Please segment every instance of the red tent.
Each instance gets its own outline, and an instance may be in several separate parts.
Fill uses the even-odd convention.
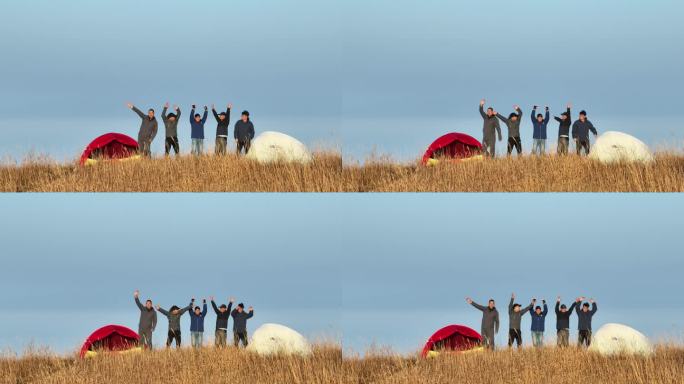
[[[136,154],[138,145],[137,141],[127,135],[116,133],[108,133],[94,139],[85,149],[81,157],[80,162],[83,166],[89,158],[90,159],[102,158],[107,159],[118,159],[130,157]]]
[[[427,164],[430,159],[434,159],[442,157],[458,159],[467,158],[481,154],[482,150],[482,144],[474,138],[466,134],[453,132],[444,135],[435,140],[428,148],[424,155],[422,160],[423,164]]]
[[[426,357],[430,351],[441,351],[441,350],[461,352],[471,350],[480,346],[481,342],[481,335],[471,328],[461,325],[449,325],[435,332],[427,341],[422,351],[421,356]]]
[[[80,357],[85,357],[89,351],[123,351],[138,347],[139,337],[137,333],[126,327],[118,325],[107,325],[95,331],[87,338],[82,347],[80,353]]]

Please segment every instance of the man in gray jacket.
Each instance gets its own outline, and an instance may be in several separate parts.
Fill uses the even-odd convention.
[[[509,348],[512,347],[514,340],[516,343],[519,349],[522,345],[521,320],[522,316],[530,310],[533,306],[532,302],[526,307],[522,310],[520,304],[514,302],[515,298],[515,294],[513,293],[510,300],[508,308],[509,316],[509,331],[508,344]]]
[[[479,111],[484,121],[483,126],[483,148],[485,156],[491,157],[495,157],[496,134],[498,134],[498,140],[501,141],[502,139],[500,126],[497,118],[497,114],[492,107],[489,107],[485,114],[484,107],[486,100],[482,99],[480,102]]]
[[[585,300],[584,296],[576,299],[576,310],[578,317],[578,347],[585,345],[589,347],[591,343],[592,331],[592,319],[597,310],[597,303],[591,298],[588,303],[583,303],[580,310],[580,304]],[[590,304],[591,303],[592,307],[590,311]]]
[[[157,321],[157,314],[150,299],[146,300],[145,306],[139,301],[139,292],[137,289],[134,293],[135,302],[140,311],[140,315],[138,333],[143,347],[147,349],[152,349],[153,346],[152,341],[152,335],[156,327]]]
[[[158,305],[156,306],[157,310],[168,318],[168,332],[166,345],[167,349],[171,344],[174,339],[178,349],[181,345],[181,333],[180,320],[183,314],[192,308],[194,304],[194,298],[192,298],[190,304],[186,307],[181,309],[175,305],[171,307],[168,311],[162,308]]]
[[[497,118],[501,120],[507,126],[508,130],[508,139],[507,154],[511,155],[513,147],[515,147],[519,157],[522,153],[522,149],[520,135],[520,124],[523,113],[518,105],[514,105],[514,110],[518,113],[511,113],[508,118],[507,118],[500,114],[496,114]]]
[[[138,150],[140,154],[147,157],[151,157],[151,145],[158,131],[158,124],[155,116],[155,112],[153,109],[149,109],[147,115],[143,114],[139,109],[129,102],[127,106],[135,112],[141,119],[141,124],[138,135]]]
[[[165,132],[166,136],[165,143],[165,155],[168,156],[171,148],[173,148],[176,156],[179,155],[179,144],[177,130],[178,122],[181,115],[181,111],[178,106],[174,106],[175,113],[166,114],[169,107],[169,103],[167,102],[164,107],[162,113],[162,119],[164,123],[165,127]]]
[[[478,304],[468,297],[466,298],[466,302],[479,310],[483,312],[481,327],[481,331],[484,347],[491,350],[495,350],[495,336],[499,329],[499,313],[495,306],[495,300],[490,299],[487,307]]]

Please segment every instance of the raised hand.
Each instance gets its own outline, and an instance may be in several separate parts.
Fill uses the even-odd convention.
[[[195,298],[193,296],[191,299],[191,302],[195,302]]]
[[[139,290],[135,290],[134,293],[134,297],[137,298],[139,297]]]
[[[549,108],[548,106],[547,106],[545,106],[545,110],[547,110],[548,112]]]
[[[515,297],[515,293],[512,293],[511,296],[511,298],[515,299],[516,295]]]
[[[592,298],[588,301],[592,304],[596,303],[594,302],[596,301]]]
[[[251,305],[248,309],[249,312],[253,312],[253,310],[254,310],[252,306]]]
[[[535,298],[533,298],[532,301],[532,303],[536,303],[537,299]]]
[[[174,110],[178,111],[179,109],[180,108],[176,105],[173,106]]]
[[[472,304],[472,299],[470,297],[466,297],[465,300],[468,304]]]
[[[166,102],[164,106],[164,108],[169,108],[169,104],[170,106],[169,102]]]
[[[480,102],[480,106],[484,106],[486,102],[485,98],[484,100],[483,98]]]
[[[519,104],[518,106],[517,104],[513,106],[514,110],[518,110],[519,108]]]
[[[208,109],[208,108],[205,104],[204,109],[206,112]]]
[[[196,104],[192,104],[192,109],[196,109]]]
[[[231,296],[229,299],[229,303],[234,303],[235,299],[235,298]]]
[[[127,103],[126,104],[129,109],[131,109],[133,108],[133,104],[129,102]]]
[[[559,296],[557,296],[557,302],[560,302],[561,301],[561,297]]]
[[[568,102],[567,107],[568,109],[572,108],[572,103]]]
[[[214,296],[213,295],[209,297],[210,301],[214,301]]]
[[[215,106],[216,105],[212,104],[212,110],[215,110]]]
[[[161,306],[160,308],[160,305],[156,305],[156,309],[159,310],[160,310]]]
[[[227,106],[228,109],[231,110],[232,110],[233,104],[231,103],[230,102]]]

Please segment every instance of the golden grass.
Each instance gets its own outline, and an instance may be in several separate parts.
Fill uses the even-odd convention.
[[[0,359],[0,383],[166,383],[342,383],[347,384],[384,383],[388,384],[417,383],[466,383],[479,384],[502,383],[600,383],[621,384],[644,383],[684,383],[684,349],[660,346],[652,357],[633,357],[627,356],[607,357],[575,348],[565,349],[547,348],[540,350],[532,349],[466,354],[444,354],[438,358],[426,360],[414,357],[384,354],[342,359],[341,348],[334,346],[317,346],[313,355],[307,358],[279,356],[275,357],[260,357],[251,353],[236,349],[218,350],[207,348],[197,352],[188,349],[151,352],[141,354],[111,355],[86,360],[45,355],[31,355],[19,358]]]
[[[680,192],[684,191],[684,155],[658,154],[653,165],[627,164],[604,165],[586,158],[548,156],[539,158],[528,156],[456,163],[443,163],[435,167],[424,167],[417,164],[403,164],[385,160],[368,161],[364,164],[343,165],[340,154],[318,153],[311,165],[283,164],[262,165],[233,155],[224,157],[205,156],[200,158],[187,157],[120,162],[106,162],[90,167],[83,167],[73,164],[60,164],[43,161],[30,161],[17,165],[0,166],[0,191],[11,192]]]

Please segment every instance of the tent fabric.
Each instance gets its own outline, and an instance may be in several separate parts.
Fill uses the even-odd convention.
[[[480,334],[474,330],[466,326],[460,325],[448,325],[435,332],[427,341],[421,353],[422,357],[427,357],[431,351],[445,350],[450,351],[463,352],[475,349],[479,347],[482,339]]]
[[[427,164],[430,159],[433,159],[443,157],[455,159],[462,159],[480,155],[482,151],[482,144],[477,140],[471,136],[461,133],[453,132],[444,135],[438,138],[429,146],[424,155],[422,160],[423,164]]]
[[[270,355],[281,354],[307,356],[312,353],[311,347],[306,338],[294,330],[283,325],[268,323],[259,327],[253,334],[247,349],[262,355]]]
[[[637,138],[622,132],[610,131],[600,135],[591,148],[589,156],[591,158],[607,164],[617,162],[635,162],[650,163],[654,161],[654,157],[648,146]]]
[[[107,133],[96,138],[85,148],[80,159],[80,163],[83,165],[90,159],[96,158],[113,159],[119,159],[131,157],[137,153],[138,144],[136,140],[126,135],[118,133]]]
[[[256,160],[261,163],[284,162],[308,164],[314,159],[306,146],[295,138],[279,132],[268,131],[262,133],[252,141],[247,157]]]
[[[609,323],[604,325],[592,335],[592,341],[589,349],[604,355],[628,354],[629,355],[642,355],[647,356],[653,353],[653,348],[647,337],[638,331],[626,325],[613,323]]]
[[[124,351],[136,348],[138,345],[139,337],[137,333],[126,327],[118,325],[108,325],[94,331],[85,341],[80,351],[80,356],[85,357],[89,352],[98,350],[115,352],[118,351]]]

